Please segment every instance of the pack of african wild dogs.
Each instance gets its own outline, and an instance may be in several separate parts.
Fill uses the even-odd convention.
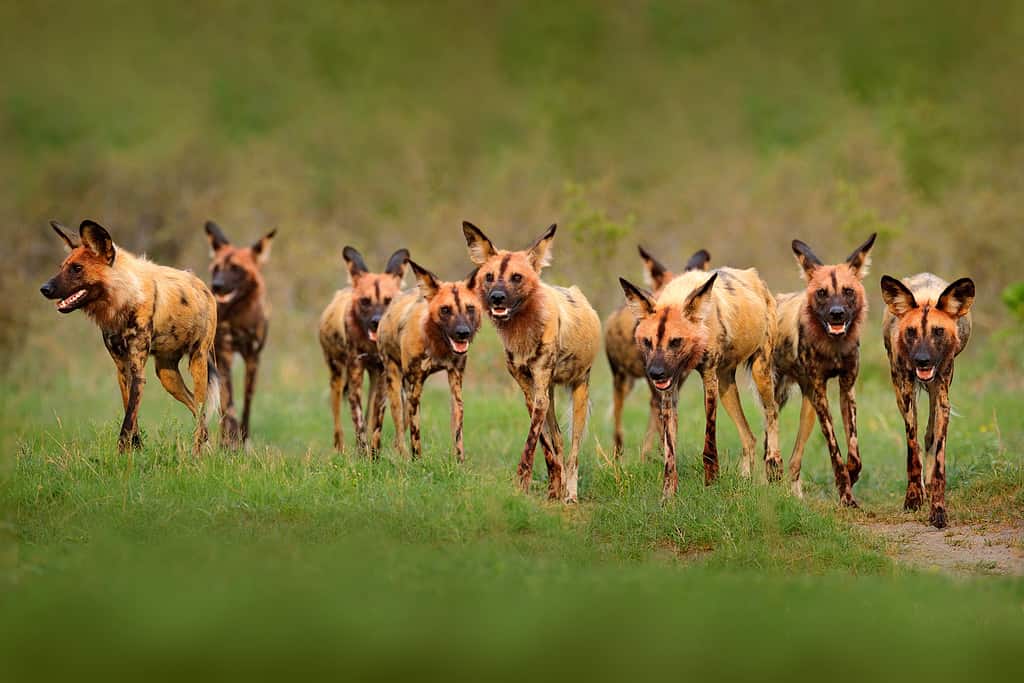
[[[704,389],[705,429],[702,453],[704,482],[712,486],[719,473],[716,428],[719,401],[735,424],[742,443],[740,474],[751,476],[758,441],[744,414],[736,371],[748,370],[764,417],[763,456],[768,482],[784,479],[777,417],[795,387],[800,393],[800,418],[787,473],[793,494],[800,497],[803,450],[816,420],[825,439],[841,506],[857,506],[853,490],[861,472],[855,391],[868,299],[864,286],[875,234],[838,263],[826,264],[803,241],[793,240],[792,249],[806,285],[798,291],[774,295],[755,268],[709,267],[711,255],[700,249],[677,274],[641,247],[646,288],[620,277],[625,302],[603,324],[580,288],[548,285],[540,276],[551,261],[555,224],[522,250],[499,249],[475,224],[461,225],[472,270],[466,278],[445,281],[398,249],[378,272],[350,245],[342,251],[349,285],[336,293],[319,318],[319,339],[328,370],[334,447],[344,449],[343,398],[348,404],[358,451],[374,459],[380,451],[385,408],[390,407],[399,453],[416,458],[421,454],[420,405],[425,379],[443,370],[449,382],[453,457],[464,462],[462,384],[470,347],[486,313],[504,346],[506,368],[524,393],[529,425],[517,470],[518,487],[529,490],[537,445],[543,450],[548,476],[547,497],[570,504],[578,501],[581,442],[588,412],[590,376],[602,339],[613,379],[614,455],[623,457],[622,404],[638,378],[650,389],[650,414],[639,457],[659,443],[664,456],[663,498],[676,495],[678,394],[688,375],[698,373]],[[117,443],[121,451],[141,446],[137,417],[151,355],[160,384],[195,415],[194,452],[209,440],[207,422],[219,409],[221,446],[232,449],[247,442],[260,356],[267,342],[270,313],[261,269],[269,257],[276,230],[245,247],[236,246],[213,221],[204,226],[211,254],[210,285],[190,272],[159,265],[119,247],[101,224],[85,219],[76,238],[56,221],[50,223],[69,251],[58,272],[40,288],[62,314],[82,309],[97,325],[115,366],[125,412]],[[883,275],[879,286],[886,307],[881,331],[897,405],[906,427],[908,482],[904,508],[917,511],[930,498],[930,523],[946,527],[945,461],[954,361],[969,341],[975,286],[970,277],[949,281],[928,272],[899,278]],[[568,388],[571,416],[568,453],[554,407],[555,386]],[[827,383],[838,379],[840,412],[846,437],[845,460],[829,406]],[[234,403],[230,370],[237,354],[245,364],[241,418]],[[927,392],[930,411],[921,456],[916,403],[919,388]],[[178,367],[186,355],[193,389],[187,387]],[[419,286],[402,289],[407,267]],[[363,403],[364,376],[368,376],[368,400]]]

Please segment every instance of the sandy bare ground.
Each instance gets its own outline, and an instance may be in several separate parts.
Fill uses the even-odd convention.
[[[889,542],[889,552],[897,561],[928,570],[940,571],[962,576],[980,574],[1024,575],[1024,522],[1015,524],[997,523],[985,523],[958,525],[940,530],[915,521],[896,523],[871,522],[861,525],[867,530],[885,537]]]

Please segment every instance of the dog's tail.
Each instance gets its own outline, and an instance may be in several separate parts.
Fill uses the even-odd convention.
[[[205,410],[205,419],[209,422],[219,415],[221,406],[220,379],[215,357],[212,349],[208,356],[207,365],[207,398]]]

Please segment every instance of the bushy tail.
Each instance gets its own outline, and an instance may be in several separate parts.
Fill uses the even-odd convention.
[[[219,373],[217,369],[215,357],[212,350],[208,356],[207,369],[208,373],[207,384],[207,398],[205,412],[205,419],[209,422],[219,415],[221,406],[220,381]]]

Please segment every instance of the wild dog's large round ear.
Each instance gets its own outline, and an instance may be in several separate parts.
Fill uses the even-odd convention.
[[[667,280],[671,278],[671,274],[665,266],[640,245],[638,245],[638,251],[644,263],[644,281],[647,286],[656,289],[660,289]]]
[[[342,253],[344,259],[346,263],[350,282],[354,282],[360,276],[368,272],[368,269],[362,256],[356,249],[350,246],[345,246]]]
[[[111,237],[105,228],[93,221],[87,219],[82,222],[80,226],[80,235],[82,242],[88,249],[101,258],[109,265],[113,265],[116,255],[116,251]]]
[[[693,322],[702,322],[706,316],[707,310],[711,302],[711,292],[719,273],[713,273],[702,285],[689,294],[683,304],[683,315],[689,320]]]
[[[204,229],[208,239],[210,247],[210,251],[211,257],[221,249],[229,245],[230,241],[219,226],[213,220],[207,220],[204,226]]]
[[[823,264],[819,258],[815,255],[807,244],[795,238],[790,245],[802,270],[802,275],[805,279],[809,279],[814,271]]]
[[[550,265],[552,257],[552,247],[553,241],[557,228],[557,224],[552,224],[548,228],[527,250],[527,256],[531,266],[539,274],[545,266]]]
[[[916,299],[910,289],[900,281],[888,275],[883,275],[880,282],[881,289],[883,298],[890,312],[897,317],[901,317],[909,311],[918,307]]]
[[[958,318],[967,314],[972,307],[975,297],[975,284],[971,278],[960,278],[947,286],[941,294],[936,304],[936,308],[943,311],[952,316]]]
[[[385,269],[386,273],[394,277],[400,282],[404,277],[406,265],[409,260],[409,251],[403,248],[395,251],[389,259]]]
[[[497,254],[497,251],[493,244],[479,228],[467,221],[463,221],[462,226],[463,232],[467,243],[470,259],[476,265],[483,265],[488,259]]]
[[[425,299],[430,300],[436,295],[440,287],[438,279],[433,273],[410,259],[409,258],[408,264],[411,268],[417,280],[421,292]]]
[[[628,307],[636,320],[639,321],[654,313],[656,307],[656,303],[653,294],[639,288],[627,280],[620,277],[619,279],[620,285],[624,293]]]
[[[684,271],[699,270],[706,270],[711,259],[711,255],[707,250],[701,249],[694,253],[689,259],[684,267]]]
[[[878,233],[872,233],[870,237],[847,258],[846,263],[858,278],[864,278],[868,273],[871,261],[870,253]]]
[[[269,259],[273,238],[276,236],[277,230],[276,227],[252,245],[251,249],[256,258],[258,263],[262,265]]]
[[[70,236],[65,232],[66,228],[56,220],[51,220],[50,224],[52,228],[60,237],[64,242],[68,251],[74,250],[78,246]]]

